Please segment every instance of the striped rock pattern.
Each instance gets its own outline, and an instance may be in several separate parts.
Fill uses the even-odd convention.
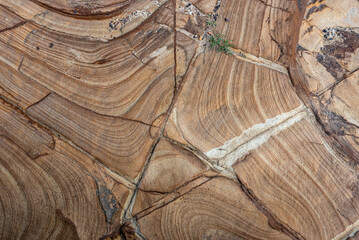
[[[359,98],[359,2],[354,0],[337,1],[332,0],[125,0],[0,0],[0,239],[229,239],[290,239],[337,240],[359,239],[359,184],[358,176],[359,149]],[[230,41],[230,55],[210,49],[209,41],[217,33]]]

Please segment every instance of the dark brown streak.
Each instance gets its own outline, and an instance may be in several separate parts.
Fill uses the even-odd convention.
[[[211,170],[208,170],[202,174],[188,181],[177,187],[171,191],[167,192],[156,191],[150,190],[146,190],[139,188],[142,192],[144,192],[156,195],[166,195],[177,192],[178,190],[195,181],[195,180],[199,179],[203,177],[208,178],[212,178],[207,176],[206,177],[206,173]]]
[[[166,8],[166,4],[163,4],[157,9],[147,18],[142,22],[135,28],[129,31],[124,34],[114,38],[110,39],[106,39],[90,36],[86,36],[73,34],[71,33],[63,32],[49,28],[36,22],[31,19],[27,20],[24,20],[22,25],[27,23],[31,23],[37,26],[38,27],[50,32],[63,34],[69,36],[71,36],[77,38],[87,39],[91,41],[94,41],[103,42],[103,40],[106,40],[106,42],[112,42],[117,40],[124,39],[123,38],[127,40],[126,37],[142,28],[142,26],[153,21],[154,23],[153,19],[159,11],[163,9],[161,8]],[[5,43],[5,44],[7,43],[2,40],[0,40],[1,41]],[[5,29],[0,31],[0,33],[5,30]],[[12,30],[10,28],[6,30]],[[17,27],[13,27],[11,28],[15,28]],[[31,31],[29,34],[32,33]],[[2,6],[1,3],[0,6]]]
[[[313,95],[318,97],[321,96],[329,90],[333,90],[336,86],[345,80],[349,78],[355,73],[358,71],[359,71],[359,68],[358,68],[354,70],[347,75],[345,76],[341,79],[330,85],[316,94],[312,93]]]
[[[0,2],[0,7],[1,7],[5,9],[9,12],[15,15],[16,15],[16,17],[20,18],[24,21],[25,21],[27,20],[17,14],[7,6],[3,4]]]
[[[21,60],[17,70],[20,72],[20,70],[22,66],[23,61],[25,57],[23,56]]]
[[[272,35],[270,32],[269,35],[272,41],[276,44],[280,51],[280,55],[278,57],[276,61],[280,61],[280,60],[285,54],[285,50],[282,44],[277,41]]]
[[[34,105],[38,104],[40,102],[47,97],[51,93],[59,95],[61,97],[72,104],[76,105],[76,106],[100,116],[112,118],[118,118],[127,121],[137,122],[138,123],[143,124],[150,127],[155,127],[153,124],[144,122],[139,120],[126,118],[127,117],[109,115],[105,114],[99,113],[93,110],[77,104],[58,94],[54,92],[50,92],[50,93],[46,95],[43,99],[32,104],[25,109],[26,110]],[[16,48],[11,48],[13,49],[17,52],[23,54],[24,54],[31,60],[40,62],[42,65],[46,65],[46,67],[58,73],[63,74],[65,73],[60,72],[55,68],[47,63],[35,58],[30,55],[27,55],[26,53],[22,53]],[[24,58],[25,57],[23,57],[19,66],[19,72],[23,73],[22,72],[20,68],[22,65]],[[143,94],[144,95],[148,90],[156,81],[153,81]],[[11,95],[14,99],[19,100],[13,96],[9,93],[3,89],[6,92],[10,95]],[[73,79],[73,76],[65,74],[69,77]],[[33,79],[36,83],[37,81]]]
[[[27,111],[29,108],[34,106],[38,104],[48,97],[51,94],[60,96],[63,99],[73,105],[86,111],[88,111],[96,115],[104,117],[116,119],[117,118],[126,121],[134,122],[145,125],[151,127],[156,127],[151,124],[143,122],[139,120],[131,119],[124,117],[120,116],[116,116],[99,113],[93,110],[82,106],[77,104],[58,94],[54,92],[49,92],[49,93],[38,101],[34,103],[33,103],[24,110],[25,111]]]
[[[123,177],[120,174],[110,169],[99,160],[88,152],[76,144],[66,137],[60,134],[59,132],[34,118],[29,115],[20,108],[17,104],[12,102],[12,101],[1,95],[0,96],[0,102],[1,102],[5,105],[10,107],[26,118],[30,124],[34,125],[48,133],[52,138],[52,142],[55,144],[54,136],[58,136],[59,138],[63,140],[67,143],[71,145],[75,148],[88,156],[92,159],[98,164],[104,167],[115,174],[120,176]],[[124,178],[129,182],[133,184],[134,184],[132,181],[124,177],[122,178]]]
[[[5,139],[12,144],[22,152],[30,159],[34,160],[38,158],[39,157],[41,156],[35,157],[35,158],[30,156],[25,150],[18,145],[11,139],[7,136],[2,134],[0,134],[0,139],[1,137]]]
[[[195,59],[196,54],[194,54],[191,59],[185,72],[181,79],[181,80],[177,85],[176,77],[177,79],[177,60],[175,55],[175,69],[174,80],[176,84],[174,90],[173,97],[170,105],[168,109],[165,114],[165,118],[160,128],[160,138],[163,137],[165,128],[168,121],[169,117],[180,94],[186,79],[187,74],[192,63],[196,58]],[[176,1],[177,0],[173,0],[173,3],[175,7],[174,10],[174,26],[173,28],[176,34]],[[177,46],[176,45],[176,35],[175,36],[175,43],[174,52],[176,55],[176,50]]]
[[[41,102],[49,96],[52,92],[51,91],[48,93],[43,97],[37,101],[31,104],[25,108],[25,111],[29,108],[36,105]]]
[[[36,160],[42,157],[48,156],[52,154],[53,153],[44,153],[42,154],[41,154],[37,156],[34,158],[31,159]]]
[[[175,63],[174,72],[174,79],[175,85],[173,97],[174,96],[176,95],[177,87],[177,39],[176,22],[176,15],[177,17],[176,8],[176,0],[173,0],[174,13],[173,14],[173,24],[174,38],[173,42],[174,46],[174,65]]]
[[[273,213],[254,195],[253,191],[246,186],[241,180],[237,174],[236,175],[237,179],[240,186],[242,190],[247,196],[250,200],[261,213],[267,217],[269,226],[274,229],[282,232],[294,240],[305,240],[305,238],[291,228],[286,224],[279,220],[277,216]]]
[[[10,31],[14,29],[22,26],[28,22],[29,21],[22,21],[10,27],[0,30],[0,33],[7,32],[5,31]]]
[[[171,200],[156,208],[156,207],[151,210],[149,209],[153,208],[151,207],[149,207],[136,214],[136,218],[139,219],[150,214],[151,213],[160,209],[175,201],[179,198],[191,192],[197,188],[207,183],[211,180],[215,178],[216,177],[208,177],[208,179],[202,183],[198,185],[197,185],[188,191],[186,193],[179,196]],[[146,214],[142,215],[139,218],[138,215],[148,210],[149,210],[151,211],[147,212]]]
[[[4,91],[4,93],[6,93],[7,94],[15,100],[19,102],[20,100],[13,95],[9,92],[4,89],[4,88],[0,86],[0,89]],[[1,93],[0,95],[1,97]]]
[[[52,142],[56,142],[55,141],[53,137],[53,133],[48,126],[40,124],[40,123],[36,121],[26,113],[15,103],[10,100],[4,96],[0,95],[0,102],[16,111],[18,113],[26,118],[30,124],[34,125],[48,133],[52,138]]]
[[[184,84],[187,78],[186,77],[190,67],[191,67],[193,61],[196,59],[194,54],[191,59],[189,63],[186,71],[182,78],[182,79],[177,85],[177,89],[175,89],[173,98],[169,108],[168,109],[165,114],[165,116],[166,116],[161,128],[161,136],[163,136],[164,130],[169,118],[170,114],[171,114],[175,104],[180,94]]]
[[[146,125],[150,127],[155,127],[150,123],[146,123],[139,120],[131,119],[125,117],[109,115],[99,113],[93,110],[82,106],[77,104],[58,94],[60,96],[71,103],[83,109],[94,113],[95,114],[106,117],[114,118],[118,118],[127,121],[131,121],[139,123]],[[46,65],[47,68],[51,69],[56,72],[61,74],[65,74],[63,73],[58,71],[58,69],[57,69],[45,62],[35,58],[30,55],[29,55],[26,53],[19,52],[19,49],[15,48],[11,48],[13,49],[17,52],[26,55],[26,57],[33,61],[35,61],[39,62],[43,65]],[[20,63],[21,67],[24,59],[24,56]],[[153,85],[156,81],[155,81],[150,84],[149,88]],[[65,75],[71,78],[73,78],[73,76],[69,75]],[[145,94],[148,90],[148,89],[143,93]],[[25,109],[26,111],[30,106]],[[20,69],[19,70],[21,73]],[[36,104],[31,104],[34,105]]]
[[[40,2],[36,0],[29,0],[32,2],[50,11],[55,12],[61,15],[71,17],[76,19],[93,20],[97,20],[108,19],[118,15],[124,12],[130,6],[131,2],[129,1],[126,3],[111,11],[99,12],[95,12],[102,8],[109,7],[116,4],[114,4],[99,8],[94,7],[92,9],[82,13],[81,11],[74,13],[71,12],[65,9],[61,9],[53,7],[48,4]],[[94,13],[91,12],[94,11]]]
[[[182,85],[182,81],[177,87],[177,82],[175,85],[173,99],[172,97],[171,103],[168,109],[165,114],[165,118],[160,127],[160,133],[157,139],[153,145],[148,156],[138,182],[135,189],[130,201],[129,207],[125,210],[124,216],[126,217],[128,212],[129,210],[130,212],[130,208],[134,203],[135,199],[140,186],[146,173],[152,157],[157,146],[163,136],[164,130],[169,117],[179,93],[183,84]],[[174,25],[173,29],[175,34],[174,39],[174,55],[175,55],[174,59],[175,63],[174,72],[174,80],[176,83],[177,67],[176,50],[177,46],[176,45],[176,28],[175,30],[176,24],[176,0],[173,0],[173,5],[174,7],[173,12],[174,16],[173,21],[174,21]],[[154,15],[153,13],[151,17],[155,16]],[[128,221],[130,219],[125,219],[125,221],[127,220]],[[146,20],[149,21],[149,19]]]
[[[164,139],[174,144],[182,149],[183,149],[189,152],[193,155],[197,157],[199,156],[207,161],[209,160],[207,156],[201,151],[187,142],[188,145],[181,143],[177,141],[166,136],[163,136],[163,140]]]

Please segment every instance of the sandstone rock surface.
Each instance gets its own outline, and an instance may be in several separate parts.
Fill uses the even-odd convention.
[[[359,239],[359,156],[359,1],[353,0],[122,0],[0,0],[0,239],[219,239],[299,239],[328,240]],[[210,39],[217,34],[231,42],[229,55],[210,48]]]

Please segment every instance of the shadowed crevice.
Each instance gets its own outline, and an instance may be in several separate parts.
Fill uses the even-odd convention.
[[[268,224],[271,228],[276,230],[282,232],[292,239],[295,240],[305,240],[305,238],[299,233],[294,230],[280,220],[278,218],[270,209],[255,196],[254,192],[245,185],[241,180],[237,174],[236,173],[237,180],[243,192],[246,194],[249,199],[262,214],[266,216],[268,220]]]

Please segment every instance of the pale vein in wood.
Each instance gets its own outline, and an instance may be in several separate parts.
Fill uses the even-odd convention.
[[[249,53],[247,53],[239,49],[232,48],[233,52],[233,56],[244,61],[252,63],[256,65],[262,66],[278,71],[287,75],[288,75],[288,73],[287,69],[283,66],[277,63],[275,63],[269,60],[259,57],[257,57]]]
[[[150,59],[160,56],[164,56],[162,55],[166,54],[167,48],[167,46],[164,46],[160,48],[155,50],[156,51],[154,51],[148,56],[142,59],[144,60],[141,61],[146,62],[150,60]]]
[[[288,75],[288,72],[286,67],[282,66],[282,65],[260,57],[256,57],[256,56],[249,53],[245,52],[240,49],[231,48],[232,50],[232,56],[243,61],[251,63],[256,65],[265,67],[282,73]],[[203,39],[202,40],[195,38],[195,35],[183,29],[177,28],[176,29],[176,30],[193,39],[198,43],[199,43],[198,54],[202,52],[204,52],[205,48],[204,46],[208,43]]]
[[[257,124],[248,129],[244,130],[242,134],[226,142],[222,146],[212,149],[204,154],[211,160],[219,160],[218,165],[227,168],[231,167],[236,161],[242,158],[246,155],[252,150],[257,148],[269,140],[273,136],[274,136],[296,123],[300,121],[308,115],[305,105],[300,105],[299,107],[288,112],[279,115],[271,119],[267,119],[265,123]]]
[[[345,240],[349,238],[349,237],[353,237],[359,230],[359,220],[357,221],[351,225],[347,227],[345,231],[339,234],[331,240]]]

